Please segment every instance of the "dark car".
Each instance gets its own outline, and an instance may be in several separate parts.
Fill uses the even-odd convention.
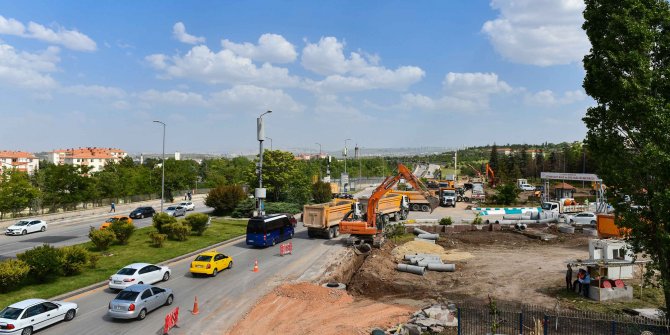
[[[147,217],[151,217],[157,212],[151,207],[138,207],[130,213],[129,217],[136,219],[141,219]]]

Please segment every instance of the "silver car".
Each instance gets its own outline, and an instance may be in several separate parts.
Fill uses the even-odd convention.
[[[178,205],[176,206],[169,206],[165,211],[165,213],[169,215],[174,217],[181,216],[185,216],[186,214],[186,208],[182,206]]]
[[[122,319],[131,319],[135,318],[139,320],[145,319],[148,312],[150,312],[162,306],[168,306],[172,304],[174,298],[172,289],[166,288],[162,288],[150,285],[141,284],[137,284],[128,287],[118,293],[114,300],[109,303],[108,310],[108,315],[113,318]]]

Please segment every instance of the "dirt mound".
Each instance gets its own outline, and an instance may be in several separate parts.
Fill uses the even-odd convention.
[[[313,334],[324,335],[355,334],[369,334],[373,327],[386,328],[408,319],[409,315],[415,311],[415,307],[374,302],[367,299],[354,299],[345,291],[325,288],[314,284],[306,283],[284,284],[262,298],[243,320],[230,329],[227,334],[233,335],[258,334],[287,334],[302,335]]]
[[[432,254],[439,255],[443,262],[453,262],[466,260],[473,257],[469,252],[463,252],[456,249],[450,250],[445,250],[442,246],[422,241],[411,241],[394,248],[391,253],[397,262],[403,261],[405,255],[418,254]]]

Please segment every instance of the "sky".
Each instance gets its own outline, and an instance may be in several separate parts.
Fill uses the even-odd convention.
[[[367,148],[422,147],[454,147],[493,144],[580,141],[587,131],[581,120],[593,100],[581,89],[584,75],[582,59],[591,46],[582,29],[584,2],[577,0],[412,1],[298,1],[18,1],[0,0],[0,150],[49,151],[60,148],[96,146],[120,148],[132,153],[160,153],[163,128],[152,120],[166,122],[166,151],[239,154],[257,151],[256,118],[267,110],[274,112],[264,116],[266,136],[272,138],[273,149],[317,151],[319,142],[324,150],[342,150],[345,144]]]

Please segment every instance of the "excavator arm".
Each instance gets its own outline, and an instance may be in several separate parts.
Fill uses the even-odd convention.
[[[399,163],[398,166],[398,176],[402,176],[414,189],[421,192],[429,203],[431,208],[431,212],[439,206],[439,199],[432,194],[428,189],[425,184],[407,169],[404,165]]]
[[[486,170],[487,178],[489,178],[489,183],[491,187],[495,187],[495,175],[493,169],[488,165],[490,164],[486,163]],[[489,176],[490,174],[490,178]]]

